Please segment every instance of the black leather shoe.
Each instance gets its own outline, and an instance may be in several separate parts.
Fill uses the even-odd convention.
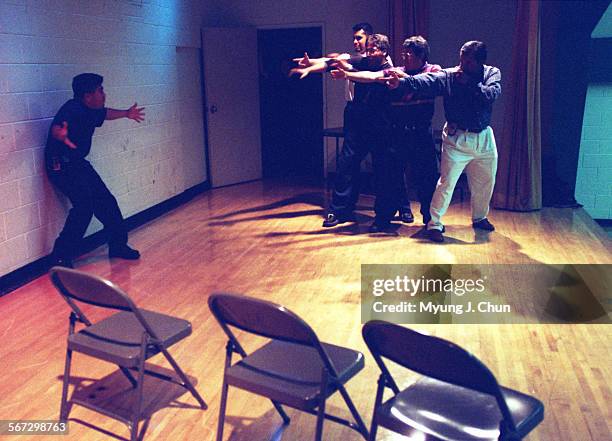
[[[374,223],[370,225],[369,230],[368,228],[369,233],[380,233],[389,231],[390,227],[391,227],[391,223],[387,222],[388,223],[380,223],[374,222]]]
[[[326,228],[334,227],[340,223],[340,219],[339,218],[335,213],[331,212],[328,212],[325,219],[323,222],[322,226]]]
[[[444,238],[443,233],[441,230],[435,229],[431,229],[427,231],[427,236],[429,240],[433,242],[440,243],[444,242]]]
[[[411,210],[409,209],[400,209],[400,218],[401,222],[409,224],[414,222],[414,216]]]
[[[477,222],[473,222],[473,224],[472,225],[474,229],[479,229],[487,231],[494,231],[495,227],[489,222],[487,218],[485,218]]]
[[[352,212],[344,213],[338,213],[330,211],[327,214],[322,226],[327,228],[336,226],[337,224],[353,221],[355,220],[354,214]]]
[[[140,258],[140,253],[136,250],[130,247],[126,244],[121,246],[109,248],[109,258],[120,258],[128,260],[136,260]]]

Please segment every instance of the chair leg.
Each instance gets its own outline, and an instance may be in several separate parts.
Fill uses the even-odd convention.
[[[340,385],[339,390],[353,417],[359,428],[359,431],[365,439],[368,439],[369,435],[368,429],[362,419],[349,395],[344,386],[345,385]]]
[[[290,418],[286,413],[280,403],[277,402],[273,400],[271,400],[278,413],[279,413],[282,419],[284,424],[286,425],[290,423]]]
[[[120,370],[129,381],[134,389],[135,388],[136,388],[138,383],[137,382],[127,368],[120,366],[119,365]]]
[[[141,412],[143,397],[144,386],[146,349],[148,345],[148,337],[146,333],[143,333],[138,370],[138,378],[137,382],[135,406],[133,412],[130,441],[138,441],[138,427],[141,416]]]
[[[66,356],[64,373],[63,378],[62,393],[60,410],[60,414],[59,421],[67,421],[68,417],[68,407],[67,400],[69,384],[70,372],[71,366],[72,350],[67,349]]]
[[[326,402],[324,397],[322,394],[321,402],[319,405],[317,416],[316,430],[315,437],[315,441],[322,441],[323,425],[325,417],[325,406]]]
[[[233,346],[231,342],[232,341],[228,341],[226,347],[226,355],[224,367],[220,406],[216,441],[222,441],[224,426],[224,422],[227,403],[228,392],[229,386],[227,382],[227,376],[226,378],[227,371],[231,365],[231,361],[233,353]]]
[[[67,349],[66,356],[64,373],[63,377],[62,394],[60,409],[60,421],[67,421],[69,412],[67,402],[68,390],[70,374],[72,354],[72,350],[70,348],[67,341]],[[74,311],[70,313],[69,320],[69,328],[68,333],[69,339],[74,333],[75,327],[77,320],[77,316]]]
[[[320,397],[320,402],[318,408],[316,428],[315,441],[321,441],[322,439],[323,425],[325,417],[326,393],[328,386],[329,378],[329,374],[326,369],[322,369],[320,387],[319,391]]]
[[[377,423],[374,421],[373,421],[370,429],[368,441],[374,441],[376,440],[377,428]]]
[[[372,422],[369,436],[368,441],[375,441],[377,432],[377,408],[381,405],[383,397],[386,379],[383,373],[379,377],[377,384],[377,388],[372,419]]]
[[[178,374],[182,381],[184,386],[189,390],[193,397],[197,400],[200,405],[202,409],[207,409],[207,404],[201,396],[197,391],[187,376],[166,349],[162,347],[162,352],[177,374]]]
[[[222,441],[224,426],[225,415],[226,411],[229,386],[226,379],[224,374],[221,398],[219,414],[217,432],[217,436],[216,441]]]

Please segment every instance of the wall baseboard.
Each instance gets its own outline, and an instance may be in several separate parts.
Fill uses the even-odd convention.
[[[188,189],[179,194],[168,199],[125,219],[126,226],[128,230],[132,230],[149,222],[174,209],[187,202],[197,195],[211,189],[210,181],[207,180]],[[0,277],[0,296],[7,294],[46,273],[53,263],[51,254],[23,266],[7,274]],[[106,242],[104,231],[101,230],[84,238],[79,248],[79,255],[89,252],[100,246]]]

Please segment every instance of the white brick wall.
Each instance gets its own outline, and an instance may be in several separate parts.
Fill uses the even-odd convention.
[[[71,78],[82,71],[103,74],[108,107],[126,108],[135,102],[146,107],[146,121],[140,125],[130,120],[108,121],[96,133],[89,158],[116,196],[124,215],[130,216],[206,180],[205,169],[199,63],[201,0],[0,0],[0,276],[48,254],[65,218],[69,204],[47,181],[43,167],[44,144],[51,119],[63,103],[71,97]],[[88,234],[100,229],[100,222],[92,222]]]
[[[588,88],[584,115],[576,189],[576,199],[583,204],[588,213],[595,219],[612,219],[612,84],[591,84]]]

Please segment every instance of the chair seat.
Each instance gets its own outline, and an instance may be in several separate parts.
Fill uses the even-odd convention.
[[[423,378],[383,404],[377,413],[378,424],[396,432],[406,435],[420,434],[420,440],[427,441],[436,440],[477,441],[499,440],[499,426],[502,416],[494,397],[465,388],[429,378]],[[516,425],[519,436],[524,436],[542,421],[544,409],[540,401],[530,396],[499,386]]]
[[[321,379],[323,364],[320,356],[314,348],[296,344],[273,340],[229,368],[226,377],[230,385],[267,397],[273,400],[296,408],[311,409],[319,405]],[[364,358],[362,353],[349,349],[329,344],[321,343],[332,361],[338,373],[340,383],[345,383],[364,367]],[[336,392],[337,388],[331,384],[326,393],[326,398]]]
[[[122,311],[111,316],[70,336],[68,340],[69,349],[90,355],[124,367],[136,367],[139,361],[141,341],[144,329],[133,313]],[[144,317],[160,340],[162,345],[166,348],[190,335],[192,331],[191,325],[189,321],[150,311],[139,309]],[[147,351],[146,360],[159,352],[156,348],[150,345]]]

